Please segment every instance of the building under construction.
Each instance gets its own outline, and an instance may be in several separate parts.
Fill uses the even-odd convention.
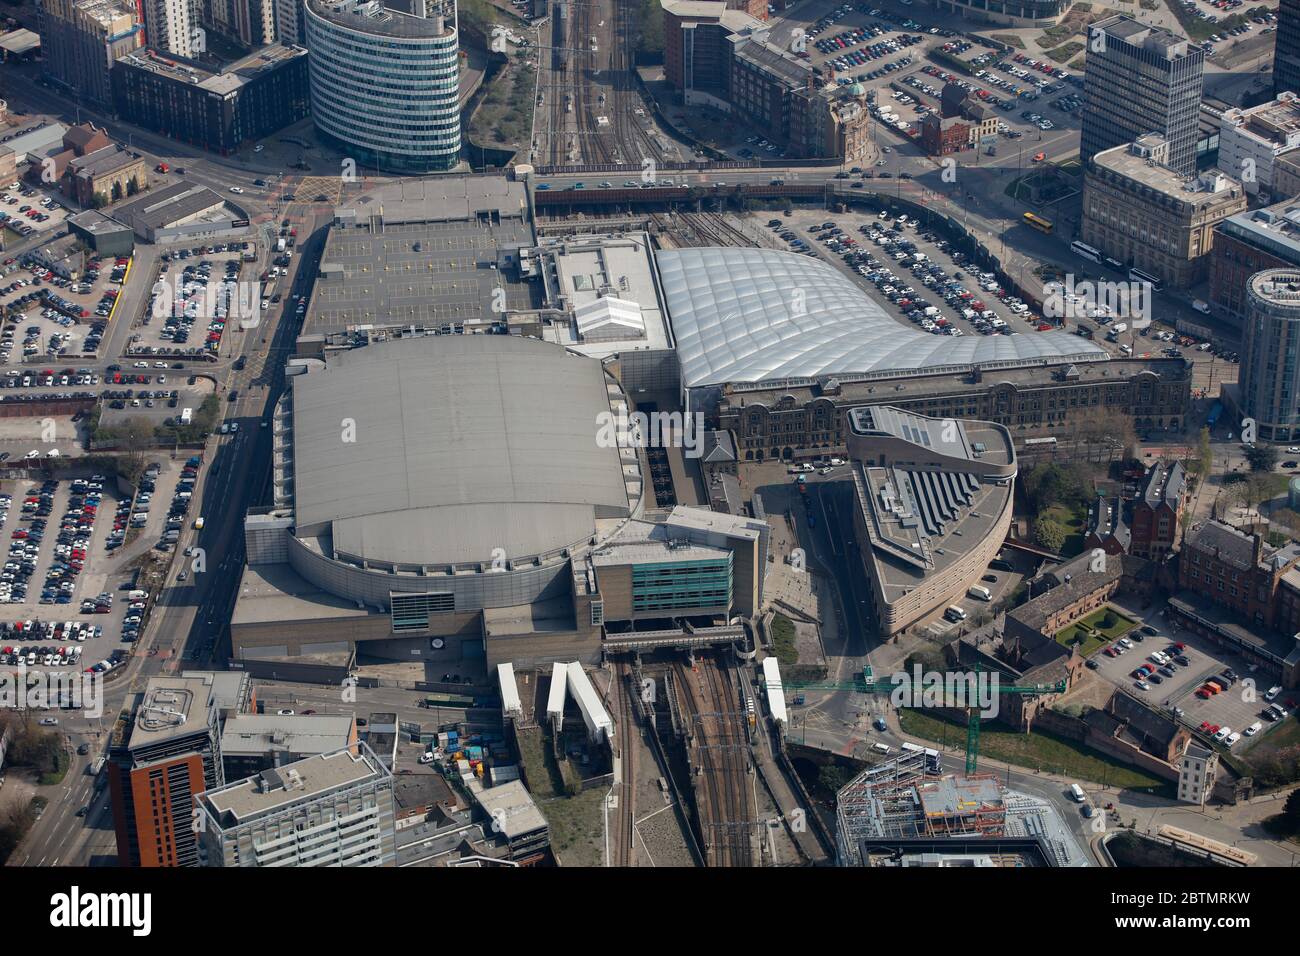
[[[1043,817],[1051,808],[1035,800],[1006,791],[992,774],[939,775],[937,760],[919,748],[863,771],[837,794],[837,858],[840,866],[1060,866],[1083,865],[1082,855],[1060,833],[1056,823]]]
[[[1005,834],[1006,810],[1002,791],[993,775],[981,774],[968,777],[952,775],[936,776],[926,774],[925,752],[904,753],[897,758],[864,771],[839,792],[837,799],[837,827],[841,863],[848,865],[861,865],[860,841],[871,838],[996,837]]]

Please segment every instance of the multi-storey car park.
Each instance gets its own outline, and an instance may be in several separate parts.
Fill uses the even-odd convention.
[[[361,165],[374,165],[384,170],[413,173],[447,170],[457,165],[461,145],[459,91],[459,39],[455,0],[412,5],[412,13],[384,5],[380,0],[306,0],[305,40],[310,51],[311,112],[318,132]]]

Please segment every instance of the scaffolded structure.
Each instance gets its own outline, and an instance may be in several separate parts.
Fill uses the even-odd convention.
[[[924,776],[924,754],[905,754],[894,760],[866,770],[842,789],[837,796],[837,851],[839,866],[862,866],[862,840],[881,839],[917,839],[931,837],[1000,837],[1006,834],[1006,806],[1003,792],[993,774],[977,774],[969,776],[948,775],[937,778]]]

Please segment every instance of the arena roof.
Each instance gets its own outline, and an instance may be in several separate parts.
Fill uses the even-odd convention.
[[[1095,361],[1107,358],[1102,347],[1063,332],[960,337],[938,336],[908,327],[891,317],[851,279],[827,263],[795,253],[753,248],[689,248],[657,252],[656,257],[686,387],[835,374],[917,370],[961,365],[1047,361]]]
[[[595,532],[595,518],[625,516],[630,510],[618,449],[597,444],[599,414],[611,414],[606,380],[600,363],[537,340],[491,335],[459,335],[399,339],[331,355],[326,366],[293,379],[294,508],[299,534],[332,534],[333,548],[341,554],[370,561],[420,565],[487,561],[500,552],[511,562],[576,544]],[[350,419],[354,424],[354,442],[340,438]]]

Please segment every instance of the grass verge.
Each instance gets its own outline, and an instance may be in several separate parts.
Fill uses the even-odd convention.
[[[1048,772],[1123,789],[1166,795],[1172,791],[1172,784],[1080,744],[1040,732],[1024,734],[1009,730],[997,729],[985,724],[980,731],[980,752],[982,756],[1030,769]],[[947,744],[958,744],[965,740],[965,727],[913,709],[903,709],[899,711],[902,730],[912,736]]]

